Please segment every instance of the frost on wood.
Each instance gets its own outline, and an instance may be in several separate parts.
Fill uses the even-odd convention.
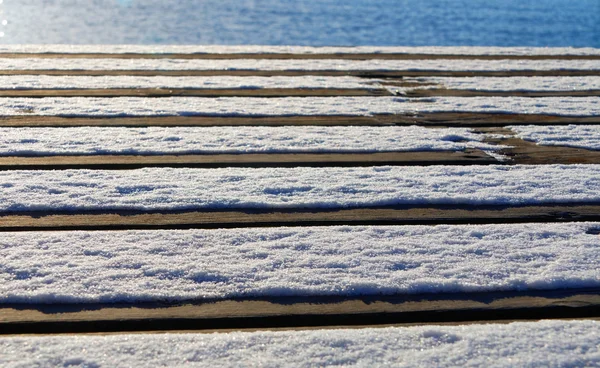
[[[593,234],[600,226],[597,222],[561,224],[472,225],[341,227],[311,227],[201,230],[30,232],[4,233],[0,243],[0,303],[130,302],[185,299],[327,295],[345,296],[412,293],[469,292],[600,287],[600,238]]]

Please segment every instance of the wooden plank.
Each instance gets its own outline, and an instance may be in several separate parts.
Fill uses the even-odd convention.
[[[464,151],[424,151],[402,152],[360,153],[293,153],[283,154],[217,154],[191,155],[157,155],[147,156],[125,155],[102,155],[18,157],[0,157],[0,170],[31,169],[53,170],[58,169],[132,169],[144,167],[180,167],[203,168],[230,167],[294,167],[303,166],[316,167],[339,166],[410,165],[456,165],[493,164],[499,162],[482,151],[474,149],[469,149]]]
[[[407,91],[403,91],[396,94],[406,97],[414,98],[427,97],[533,97],[581,97],[600,96],[600,90],[582,90],[560,91],[496,91],[474,90],[466,90],[450,89],[437,88],[433,89],[416,89]]]
[[[367,116],[341,116],[337,115],[327,116],[249,116],[222,117],[216,116],[151,116],[129,117],[80,117],[25,115],[21,116],[0,116],[0,127],[66,127],[89,126],[117,126],[134,127],[157,126],[347,126],[352,125],[373,126],[410,125],[460,127],[501,127],[507,125],[537,125],[600,124],[600,116],[563,116],[532,114],[467,113],[454,113],[440,112],[432,113],[397,114]]]
[[[255,76],[260,77],[283,76],[351,76],[367,78],[387,78],[420,77],[430,76],[435,77],[505,77],[528,76],[600,76],[600,68],[596,70],[528,70],[494,71],[460,71],[426,70],[417,71],[413,70],[375,70],[371,71],[365,70],[239,70],[80,70],[0,70],[0,75],[41,75],[64,76]]]
[[[51,52],[45,53],[5,53],[0,53],[0,58],[28,58],[51,59],[59,58],[82,59],[98,59],[102,58],[121,59],[333,59],[356,60],[369,60],[373,59],[384,60],[436,60],[440,59],[467,60],[600,60],[600,55],[476,55],[442,54],[404,53],[318,53],[311,54],[285,53],[55,53]]]
[[[596,289],[568,290],[508,292],[405,295],[350,297],[284,297],[226,300],[193,301],[178,303],[100,304],[43,305],[37,304],[5,305],[0,307],[0,334],[65,333],[227,329],[267,328],[354,325],[402,324],[513,320],[551,318],[600,318],[600,291]]]
[[[514,164],[600,164],[600,151],[589,150],[580,148],[567,147],[561,146],[542,146],[514,137],[503,139],[488,139],[488,143],[494,143],[511,146],[511,148],[503,149],[498,152],[510,158],[510,162]]]
[[[336,209],[332,210],[299,208],[277,211],[247,209],[223,211],[201,211],[148,213],[125,211],[111,211],[111,213],[90,213],[68,214],[41,212],[19,213],[5,213],[0,216],[0,231],[84,230],[145,229],[168,229],[213,228],[296,226],[369,225],[453,224],[525,223],[536,222],[600,221],[600,205],[596,204],[548,205],[512,207],[508,206],[439,206],[417,207],[404,206],[377,208]]]
[[[348,89],[334,88],[267,88],[245,89],[213,89],[191,88],[109,88],[105,89],[0,89],[0,97],[171,97],[176,96],[199,97],[315,97],[338,96],[390,96],[395,95],[387,89],[375,88]]]

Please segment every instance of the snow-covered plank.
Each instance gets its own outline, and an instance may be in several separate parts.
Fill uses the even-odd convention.
[[[80,53],[103,54],[117,53],[124,54],[134,53],[143,54],[308,54],[411,54],[442,55],[495,55],[518,56],[555,56],[600,55],[600,49],[590,48],[558,47],[549,48],[543,47],[410,47],[363,46],[355,47],[320,47],[298,46],[232,45],[71,45],[18,45],[2,44],[0,48],[1,53]]]
[[[518,137],[525,140],[530,141],[543,146],[564,146],[580,148],[591,150],[600,150],[600,126],[590,125],[579,125],[556,126],[551,125],[547,126],[530,126],[510,126],[508,128],[516,132]]]
[[[151,127],[141,128],[107,127],[35,128],[0,128],[0,156],[94,155],[134,155],[248,153],[345,153],[411,151],[459,151],[471,148],[490,150],[496,150],[502,147],[484,143],[485,135],[473,133],[469,129],[461,128],[431,129],[417,126],[405,127],[291,127]]]
[[[399,60],[365,60],[319,59],[298,60],[290,59],[231,59],[227,60],[185,59],[111,59],[107,58],[95,59],[72,58],[46,59],[24,58],[20,59],[10,58],[0,58],[0,70],[47,70],[128,71],[233,71],[237,70],[254,71],[409,71],[559,71],[563,70],[596,71],[600,70],[600,60],[550,60],[546,59],[538,60],[455,60],[451,59]]]
[[[144,302],[255,297],[307,296],[316,295],[343,296],[468,292],[541,290],[600,287],[598,223],[534,224],[347,227],[313,227],[159,231],[63,232],[3,232],[1,243],[0,303],[87,303]]]
[[[117,77],[113,76],[88,77],[76,76],[28,76],[0,76],[0,89],[90,89],[139,88],[158,88],[171,89],[178,88],[229,89],[299,88],[303,89],[314,88],[356,89],[381,88],[377,80],[367,80],[355,77],[319,77],[311,76],[289,77],[229,77],[225,76],[217,77],[166,77],[162,76],[146,77],[124,76]]]
[[[351,168],[259,168],[184,169],[152,168],[126,171],[88,170],[44,171],[14,171],[0,172],[0,212],[44,211],[56,212],[132,210],[137,211],[192,210],[279,209],[339,209],[343,208],[402,205],[529,205],[571,203],[587,204],[600,202],[600,165],[476,166],[467,167],[447,166],[435,166]]]
[[[401,92],[408,92],[417,89],[448,89],[490,91],[575,91],[600,90],[600,77],[592,76],[586,77],[510,77],[506,78],[490,77],[436,77],[404,78],[396,83],[399,85],[391,87]]]
[[[600,364],[600,337],[598,333],[600,321],[541,321],[535,322],[457,326],[420,326],[399,328],[318,330],[309,331],[247,332],[235,332],[215,334],[149,334],[13,337],[0,338],[0,348],[3,352],[0,361],[4,367],[11,368],[30,366],[79,366],[144,367],[168,366],[173,367],[211,367],[218,366],[237,367],[242,362],[253,365],[302,367],[323,366],[338,366],[457,367],[569,366],[595,366]]]
[[[418,99],[385,97],[330,97],[246,98],[242,97],[204,98],[186,97],[148,98],[135,97],[93,98],[76,97],[68,98],[0,98],[0,116],[69,116],[73,117],[94,116],[119,117],[128,116],[192,116],[196,115],[225,117],[232,116],[293,116],[356,115],[366,116],[378,114],[409,114],[461,112],[474,113],[518,114],[539,114],[569,116],[600,116],[600,99],[593,97],[556,97],[536,98],[514,97],[441,97]]]

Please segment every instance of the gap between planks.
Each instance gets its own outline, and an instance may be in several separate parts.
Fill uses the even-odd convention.
[[[346,53],[342,52],[336,53],[222,53],[58,53],[54,52],[32,53],[5,53],[0,53],[0,58],[29,58],[52,59],[64,58],[91,59],[102,59],[106,58],[117,59],[334,59],[357,60],[428,60],[448,59],[473,60],[600,60],[600,55],[480,55],[446,54],[404,53]]]
[[[365,116],[341,116],[337,115],[303,116],[152,116],[126,117],[94,117],[44,116],[36,115],[8,116],[0,117],[0,127],[67,127],[90,126],[121,126],[128,127],[163,126],[349,126],[353,125],[372,126],[405,126],[410,125],[460,127],[502,127],[506,125],[539,125],[600,124],[600,116],[565,116],[534,114],[484,113],[451,112],[438,112],[434,113],[396,114]]]
[[[421,207],[399,206],[395,207],[340,209],[331,210],[294,208],[284,211],[247,209],[223,211],[150,212],[115,211],[99,213],[51,213],[47,212],[7,213],[0,215],[0,232],[16,231],[117,230],[140,229],[183,229],[202,228],[206,229],[256,227],[360,225],[424,225],[447,224],[475,224],[600,221],[600,204],[553,204],[532,206],[437,206]]]
[[[174,303],[97,304],[8,304],[0,307],[0,334],[32,334],[191,330],[220,329],[251,329],[324,327],[341,325],[361,327],[392,324],[416,324],[449,323],[560,318],[589,318],[596,319],[600,317],[600,291],[596,289],[566,289],[564,290],[435,294],[341,297],[277,297],[244,299],[193,301]]]

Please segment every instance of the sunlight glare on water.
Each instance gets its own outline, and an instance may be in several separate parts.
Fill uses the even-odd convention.
[[[313,0],[67,0],[0,0],[3,38],[2,43],[65,44],[200,44],[329,45],[362,45],[451,46],[555,46],[600,47],[600,0],[594,0]]]

